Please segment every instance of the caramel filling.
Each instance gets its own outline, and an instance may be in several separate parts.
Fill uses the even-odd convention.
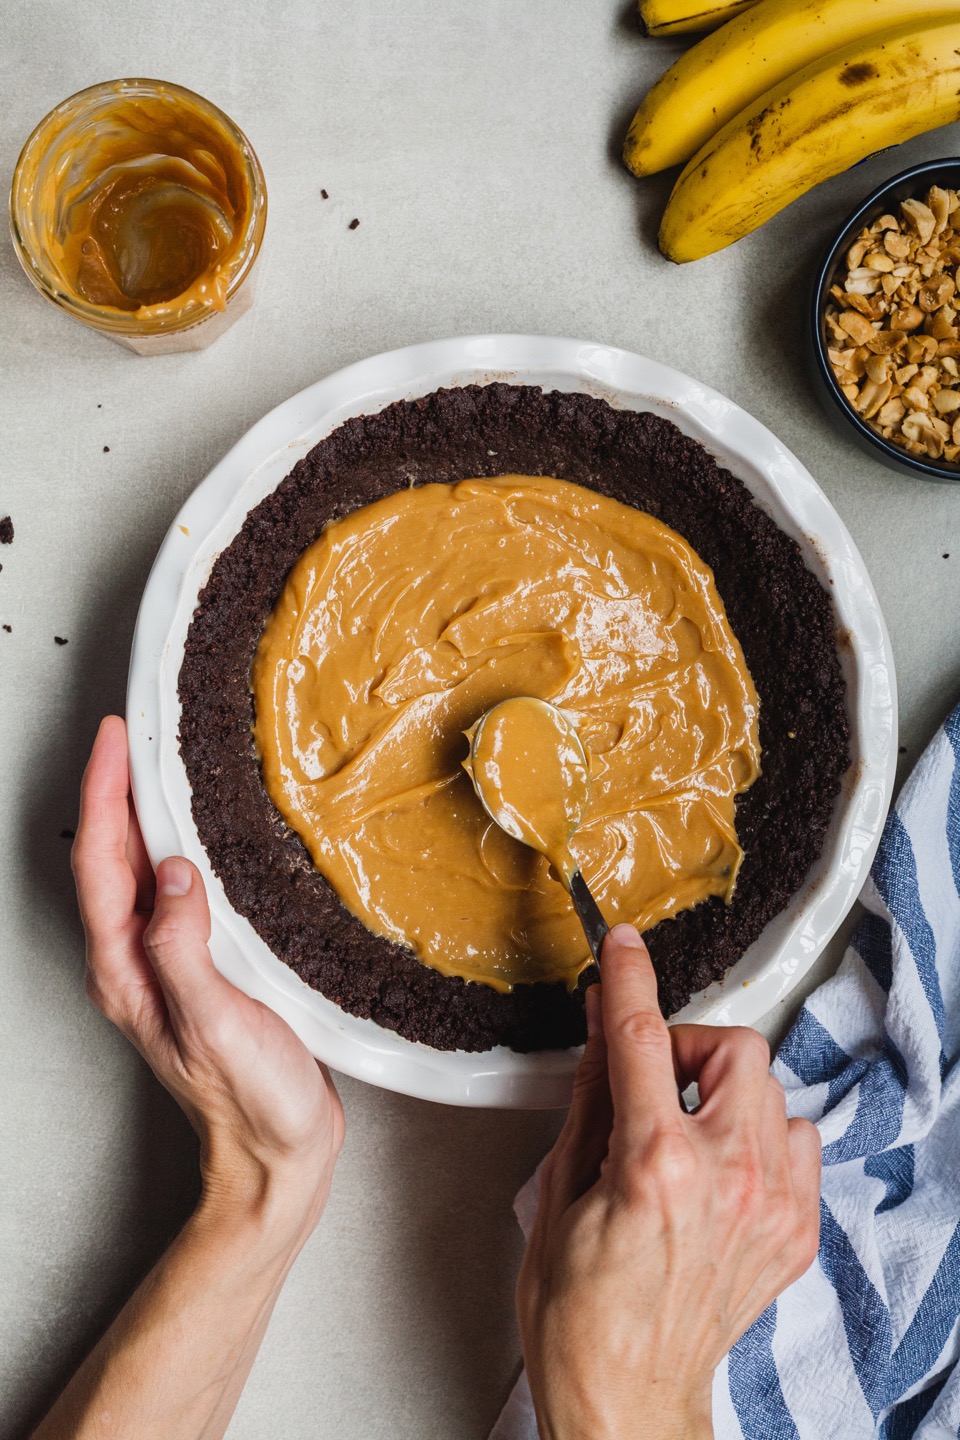
[[[37,154],[31,174],[25,176],[26,206],[39,227],[37,241],[64,292],[89,304],[152,316],[195,302],[219,311],[225,307],[227,290],[254,204],[243,149],[214,115],[181,92],[125,98],[118,87],[116,99],[103,105],[95,120],[75,132],[67,122]]]
[[[505,991],[522,982],[562,980],[572,987],[590,955],[568,895],[546,858],[504,833],[482,807],[463,768],[467,728],[497,703],[520,695],[549,700],[573,719],[590,767],[590,802],[569,847],[607,918],[646,928],[715,894],[730,899],[742,857],[734,826],[734,800],[759,774],[756,694],[709,569],[679,535],[644,513],[559,479],[508,476],[402,490],[331,523],[295,565],[260,640],[253,667],[255,735],[268,794],[347,906],[373,931],[410,947],[427,966]]]
[[[567,887],[578,866],[569,845],[588,808],[590,791],[589,767],[584,750],[571,721],[553,705],[522,695],[493,707],[465,734],[471,748],[463,764],[486,811],[505,832],[544,855]]]

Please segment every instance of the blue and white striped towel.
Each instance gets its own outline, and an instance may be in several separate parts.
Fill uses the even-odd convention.
[[[866,912],[836,975],[808,998],[772,1066],[787,1092],[789,1113],[814,1120],[824,1141],[819,1260],[741,1337],[717,1373],[713,1394],[716,1440],[939,1440],[960,1435],[960,1035],[960,706],[936,735],[890,814],[862,901]],[[521,1376],[490,1440],[536,1440],[537,1430],[525,1377]],[[517,1215],[526,1232],[536,1203],[532,1182],[517,1198]]]

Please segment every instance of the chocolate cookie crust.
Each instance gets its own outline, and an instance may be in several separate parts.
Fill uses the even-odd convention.
[[[313,449],[272,494],[248,515],[235,541],[218,557],[191,624],[180,679],[180,740],[198,833],[234,909],[245,915],[275,954],[343,1009],[439,1049],[482,1050],[501,1043],[523,1051],[580,1044],[585,1036],[582,1003],[561,984],[520,986],[507,996],[430,970],[408,950],[370,932],[346,910],[277,813],[263,788],[251,733],[250,667],[260,634],[291,567],[328,522],[403,486],[514,472],[563,478],[647,511],[682,534],[710,566],[759,694],[763,774],[737,803],[737,828],[745,854],[733,902],[709,901],[653,928],[646,936],[658,975],[663,1012],[673,1014],[695,992],[723,974],[798,889],[821,848],[849,757],[849,733],[832,603],[824,587],[805,567],[799,548],[752,500],[745,486],[669,422],[651,414],[620,410],[590,396],[495,383],[445,390],[346,422]]]

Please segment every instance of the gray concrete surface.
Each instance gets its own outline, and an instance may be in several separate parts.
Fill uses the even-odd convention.
[[[825,428],[801,370],[801,328],[808,272],[822,243],[851,204],[883,177],[918,159],[958,152],[958,126],[912,142],[824,185],[741,245],[689,268],[670,267],[653,244],[670,178],[637,184],[616,163],[620,138],[637,99],[678,47],[644,41],[621,0],[406,0],[285,0],[146,4],[117,0],[7,0],[1,56],[0,174],[10,176],[20,144],[47,109],[74,90],[105,78],[140,74],[183,82],[221,104],[248,132],[267,171],[271,208],[256,309],[205,354],[140,360],[55,313],[22,279],[9,245],[0,246],[3,350],[0,515],[12,514],[17,540],[0,551],[0,666],[0,956],[0,1435],[21,1435],[187,1212],[197,1185],[192,1134],[136,1057],[83,999],[81,941],[62,830],[75,825],[79,773],[102,712],[120,708],[137,601],[155,550],[174,511],[222,453],[266,410],[319,376],[358,358],[425,338],[497,330],[587,337],[627,347],[703,378],[771,426],[815,474],[859,543],[888,617],[899,673],[905,769],[960,689],[960,491],[891,476]],[[307,1440],[483,1440],[511,1384],[518,1356],[511,1295],[519,1251],[510,1198],[555,1134],[555,1116],[458,1112],[342,1082],[350,1132],[328,1214],[291,1278],[229,1435]],[[771,1035],[783,1028],[789,1005],[765,1022]],[[835,964],[836,943],[816,973]]]

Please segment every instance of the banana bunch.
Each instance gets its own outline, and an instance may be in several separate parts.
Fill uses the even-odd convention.
[[[624,147],[624,162],[640,177],[686,161],[667,206],[660,232],[660,249],[678,263],[711,254],[747,234],[819,182],[846,169],[869,154],[960,118],[960,3],[956,0],[758,0],[698,43],[675,63],[647,95],[633,119]],[[651,5],[691,8],[690,0],[644,0]]]

